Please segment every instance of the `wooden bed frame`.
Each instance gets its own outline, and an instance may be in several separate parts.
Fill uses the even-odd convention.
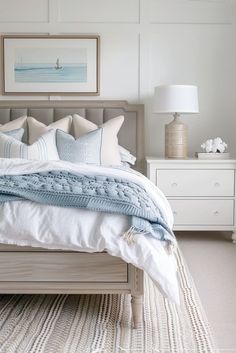
[[[31,294],[47,294],[51,293],[60,294],[119,294],[124,293],[131,294],[131,302],[134,328],[138,327],[142,319],[143,271],[125,262],[119,258],[111,256],[105,252],[99,253],[91,253],[55,250],[46,250],[42,248],[34,248],[0,244],[0,293]],[[144,127],[144,114],[143,105],[131,105],[123,101],[4,101],[0,101],[0,124],[16,118],[25,114],[33,116],[39,120],[49,123],[66,115],[77,112],[96,122],[95,117],[96,113],[105,120],[124,113],[128,125],[121,130],[119,139],[122,145],[130,149],[137,157],[137,169],[142,171],[144,155],[143,145]],[[130,136],[135,133],[136,141],[130,141]]]

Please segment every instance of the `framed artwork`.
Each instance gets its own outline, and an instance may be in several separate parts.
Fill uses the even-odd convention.
[[[61,95],[65,94],[88,95],[99,95],[99,36],[93,35],[89,36],[11,36],[2,36],[3,60],[3,94],[14,94]]]

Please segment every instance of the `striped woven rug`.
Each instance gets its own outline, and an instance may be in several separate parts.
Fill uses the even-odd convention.
[[[7,353],[212,353],[216,352],[211,336],[209,326],[201,306],[196,290],[182,258],[178,252],[177,257],[179,269],[179,276],[181,300],[181,307],[175,306],[162,297],[157,289],[146,276],[145,281],[144,312],[144,320],[142,326],[137,330],[132,330],[131,323],[130,296],[126,295],[6,295],[0,296],[0,353]]]

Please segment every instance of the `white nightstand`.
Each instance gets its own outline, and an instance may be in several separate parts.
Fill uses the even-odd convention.
[[[168,199],[172,208],[174,216],[174,230],[186,230],[231,231],[233,232],[232,238],[234,243],[236,243],[236,209],[235,204],[236,200],[235,187],[235,180],[236,160],[208,160],[188,159],[184,160],[174,159],[166,159],[147,157],[147,176],[161,189]]]

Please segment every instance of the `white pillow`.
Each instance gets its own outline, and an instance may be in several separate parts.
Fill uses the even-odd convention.
[[[21,128],[25,128],[26,126],[26,124],[27,116],[23,116],[4,124],[5,125],[0,124],[0,132],[6,132],[19,129]]]
[[[99,128],[103,128],[103,135],[101,151],[101,165],[121,165],[121,161],[120,154],[118,146],[118,140],[117,135],[124,121],[124,116],[119,116],[112,119],[99,126]],[[97,125],[78,115],[79,114],[73,114],[73,120],[74,134],[76,139],[87,133],[97,129],[98,127]]]
[[[130,151],[119,145],[119,150],[122,163],[122,164],[126,163],[125,164],[129,163],[127,164],[135,165],[136,159],[136,157],[130,153]]]
[[[69,133],[71,126],[72,120],[72,116],[67,116],[63,118],[57,121],[56,121],[49,125],[46,125],[32,117],[28,117],[27,119],[28,127],[28,140],[30,145],[34,143],[37,139],[48,131],[52,129],[59,129],[67,133]]]
[[[56,140],[55,136],[56,130],[51,130],[39,138],[35,143],[31,145],[27,145],[1,132],[0,133],[0,158],[19,158],[31,160],[59,160],[56,144]]]

